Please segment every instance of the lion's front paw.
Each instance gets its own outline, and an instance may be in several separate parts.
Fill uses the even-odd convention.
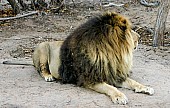
[[[149,87],[142,87],[144,88],[136,89],[135,88],[135,92],[140,93],[144,93],[149,95],[153,95],[154,93],[154,89]]]
[[[51,75],[46,75],[48,76],[44,76],[45,80],[45,81],[50,82],[55,81],[55,78]]]
[[[120,93],[115,94],[112,96],[111,97],[113,103],[122,104],[124,105],[128,103],[128,99],[124,94],[120,92]]]
[[[154,89],[149,87],[146,87],[144,93],[151,95],[155,94],[154,93]]]

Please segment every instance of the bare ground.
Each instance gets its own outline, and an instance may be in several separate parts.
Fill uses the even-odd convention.
[[[130,102],[126,105],[116,105],[111,102],[110,98],[102,94],[97,93],[93,91],[68,84],[61,84],[58,82],[45,82],[39,75],[32,66],[4,65],[0,64],[0,107],[5,108],[45,108],[52,107],[59,108],[63,107],[82,108],[100,108],[98,107],[107,108],[112,107],[127,108],[131,107],[132,108],[142,107],[143,108],[169,108],[170,106],[170,65],[170,47],[166,47],[160,50],[154,50],[151,46],[147,46],[140,44],[138,50],[134,52],[134,65],[132,71],[132,78],[139,82],[149,86],[155,89],[155,93],[152,97],[144,94],[138,94],[126,89],[119,88],[119,90],[123,92],[128,98]],[[0,26],[0,63],[6,60],[16,59],[31,60],[31,55],[35,46],[39,43],[44,41],[61,40],[65,39],[69,33],[82,23],[92,16],[105,10],[113,10],[127,16],[131,20],[133,25],[142,26],[140,27],[146,26],[152,28],[154,27],[154,25],[157,13],[157,8],[147,8],[135,3],[130,3],[125,7],[112,7],[100,10],[97,6],[93,9],[90,4],[86,5],[79,5],[79,8],[60,14],[54,15],[50,14],[43,16],[32,16],[25,18],[19,19],[12,21],[4,22],[10,26]],[[169,14],[166,25],[168,30],[170,27],[170,16]]]

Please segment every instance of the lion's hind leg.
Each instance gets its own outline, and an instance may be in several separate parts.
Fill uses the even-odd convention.
[[[40,65],[40,75],[46,80],[44,81],[50,82],[55,81],[55,79],[51,74],[49,71],[49,69],[47,65],[42,63]]]
[[[129,78],[127,78],[125,82],[122,82],[124,83],[120,86],[128,89],[131,89],[135,91],[137,93],[143,93],[151,95],[155,94],[154,93],[154,89],[143,85]]]
[[[127,104],[128,102],[128,100],[126,96],[116,88],[110,85],[103,82],[104,83],[99,83],[89,87],[91,89],[100,93],[106,94],[106,95],[110,96],[111,99],[113,103],[123,104]]]
[[[33,55],[33,59],[34,65],[37,70],[41,76],[46,80],[44,81],[50,82],[55,80],[55,79],[51,74],[49,68],[48,60],[49,58],[49,47],[48,43],[44,42],[45,43],[41,43],[35,50]]]

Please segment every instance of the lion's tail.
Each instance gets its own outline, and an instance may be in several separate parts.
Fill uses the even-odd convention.
[[[34,66],[33,63],[33,61],[29,61],[19,60],[18,61],[14,60],[9,61],[7,60],[8,61],[3,61],[3,64],[12,65],[21,65]]]

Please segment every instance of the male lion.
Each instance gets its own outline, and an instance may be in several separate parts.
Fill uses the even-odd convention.
[[[67,37],[65,41],[48,42],[44,42],[39,45],[35,50],[33,57],[33,62],[35,67],[42,76],[47,81],[53,81],[60,78],[63,83],[70,83],[87,88],[91,89],[100,93],[103,93],[109,96],[114,103],[123,104],[127,104],[128,100],[126,96],[115,87],[121,87],[131,89],[137,92],[145,93],[150,95],[154,94],[154,90],[151,88],[143,85],[129,78],[129,71],[131,71],[132,64],[132,60],[133,56],[132,53],[134,49],[137,45],[139,35],[131,29],[130,22],[124,17],[116,13],[112,12],[107,12],[103,14],[95,17],[94,17],[83,24]],[[11,64],[7,61],[3,63]]]

